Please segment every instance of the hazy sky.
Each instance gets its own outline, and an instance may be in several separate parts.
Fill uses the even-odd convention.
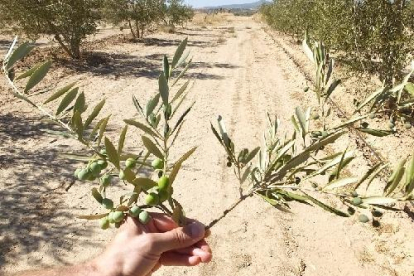
[[[226,5],[229,4],[241,4],[245,3],[256,2],[256,0],[185,0],[186,3],[196,8],[208,6]]]

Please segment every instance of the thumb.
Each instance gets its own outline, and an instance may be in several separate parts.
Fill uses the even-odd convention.
[[[204,238],[205,234],[205,226],[199,222],[195,221],[183,227],[176,228],[170,231],[163,233],[158,233],[154,234],[154,242],[153,246],[154,250],[161,253],[172,250],[177,249],[188,247],[196,243]]]

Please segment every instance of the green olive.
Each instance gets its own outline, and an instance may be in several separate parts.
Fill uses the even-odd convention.
[[[136,206],[131,207],[129,211],[130,216],[135,217],[135,218],[139,216],[139,215],[142,211],[143,210],[139,207],[135,205]]]
[[[315,120],[318,120],[320,117],[320,115],[316,113],[317,114],[314,114],[312,118]]]
[[[74,175],[77,179],[79,174],[82,170],[83,169],[79,168],[75,170]]]
[[[89,178],[90,174],[88,170],[89,169],[81,169],[79,173],[78,174],[78,179],[82,181],[87,180]]]
[[[161,203],[169,199],[170,195],[169,191],[167,190],[160,190],[158,194],[159,196],[159,200]]]
[[[371,113],[369,117],[371,119],[375,119],[376,116],[375,113]]]
[[[136,160],[133,158],[129,158],[125,161],[125,165],[127,168],[131,168],[130,169],[135,167],[136,165]]]
[[[111,181],[111,176],[106,174],[104,175],[100,178],[100,181],[101,185],[105,186],[103,187],[108,187],[110,185]]]
[[[99,224],[101,229],[105,230],[109,228],[110,226],[110,222],[108,217],[104,217],[100,219]]]
[[[153,164],[151,164],[154,169],[162,170],[164,167],[164,161],[161,159],[158,158],[156,159],[151,163]]]
[[[111,199],[105,198],[101,201],[103,202],[101,203],[103,207],[110,210],[113,209],[114,203]]]
[[[126,175],[124,171],[124,170],[121,169],[119,172],[119,177],[121,180],[125,180],[126,179]]]
[[[358,205],[362,204],[362,199],[358,197],[356,197],[352,199],[352,204],[354,205]]]
[[[106,160],[98,160],[97,162],[99,165],[101,169],[102,170],[107,168],[108,164]]]
[[[353,197],[358,197],[358,193],[356,191],[352,191],[351,194]]]
[[[160,190],[167,190],[169,187],[170,182],[168,177],[167,176],[163,176],[159,179],[158,184],[158,186]]]
[[[142,224],[146,225],[150,220],[151,219],[150,214],[146,211],[142,211],[139,215],[139,220]]]
[[[90,164],[89,167],[89,171],[95,176],[99,175],[101,170],[101,166],[96,162],[94,162]]]
[[[159,197],[156,193],[152,192],[150,193],[146,196],[145,201],[147,205],[154,206],[158,204],[159,202]]]
[[[369,219],[366,215],[362,214],[361,214],[358,219],[359,219],[359,221],[363,223],[367,223],[369,220]]]
[[[105,150],[104,148],[100,150],[100,154],[104,155],[108,155],[107,154],[106,148]]]
[[[121,211],[116,211],[112,213],[112,218],[115,223],[117,223],[121,222],[124,218],[124,213]]]
[[[404,124],[404,127],[407,129],[411,129],[412,126],[411,123],[407,122]]]
[[[324,131],[321,133],[323,138],[326,138],[328,135],[329,134],[325,131]]]

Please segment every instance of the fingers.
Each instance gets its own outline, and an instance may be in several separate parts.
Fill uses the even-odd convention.
[[[205,229],[204,225],[198,222],[194,222],[182,227],[176,228],[167,232],[163,233],[153,233],[153,247],[155,251],[161,253],[173,250],[192,246],[204,238],[205,233]]]
[[[200,257],[196,256],[186,255],[174,252],[167,252],[163,254],[162,254],[160,259],[160,263],[163,265],[168,266],[193,266],[197,265],[201,263],[201,261]]]
[[[212,256],[211,252],[205,251],[200,248],[194,246],[192,247],[191,247],[180,249],[173,251],[174,252],[179,253],[184,255],[197,256],[199,257],[202,263],[207,263],[211,261],[212,257]]]

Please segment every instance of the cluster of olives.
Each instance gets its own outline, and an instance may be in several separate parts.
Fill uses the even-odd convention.
[[[357,192],[353,191],[351,194],[353,198],[351,202],[353,206],[360,206],[363,202],[362,198],[360,198]],[[370,220],[367,215],[363,214],[360,214],[358,218],[359,221],[363,223],[366,223],[370,221]],[[371,211],[373,217],[381,217],[383,214],[379,210],[373,209]],[[355,213],[355,209],[351,207],[348,208],[348,213],[352,215]]]
[[[126,215],[124,212],[116,210],[112,210],[108,215],[100,219],[99,224],[102,229],[105,230],[109,228],[112,223],[116,226],[114,227],[119,227],[126,217]],[[135,205],[129,209],[129,215],[132,217],[136,218],[144,225],[148,223],[151,218],[150,214],[146,211],[141,209],[139,206]],[[109,209],[113,209],[113,204],[112,200],[108,199],[103,199],[102,204],[105,208]]]
[[[93,181],[97,179],[101,174],[101,171],[107,168],[108,164],[106,160],[104,159],[92,159],[85,168],[77,168],[74,174],[75,177],[82,181]],[[110,176],[108,175],[105,175],[100,178],[101,184],[104,184],[104,186],[108,186],[110,183]],[[100,151],[102,155],[106,155],[106,150],[104,149]]]
[[[173,189],[170,183],[169,177],[166,176],[162,176],[158,181],[158,185],[151,190],[148,194],[145,199],[146,204],[151,206],[155,206],[159,204],[164,202],[170,198],[173,192]]]

